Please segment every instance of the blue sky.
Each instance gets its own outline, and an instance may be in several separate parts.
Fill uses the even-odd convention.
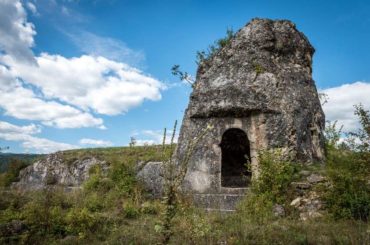
[[[107,0],[28,0],[0,0],[0,147],[9,146],[11,152],[50,152],[63,149],[102,146],[118,146],[127,145],[132,135],[140,142],[156,143],[160,141],[163,127],[171,128],[175,120],[181,121],[192,88],[171,75],[170,68],[176,63],[191,74],[196,73],[195,51],[204,49],[215,40],[224,36],[227,28],[240,29],[254,17],[292,20],[316,48],[313,76],[319,89],[329,95],[329,102],[323,106],[328,120],[336,120],[348,130],[354,130],[358,126],[353,115],[353,104],[362,103],[368,110],[370,106],[370,71],[369,67],[370,49],[370,3],[366,1],[253,1],[185,0],[181,1]]]

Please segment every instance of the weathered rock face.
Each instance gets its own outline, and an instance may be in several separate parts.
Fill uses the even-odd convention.
[[[137,175],[136,176],[139,181],[141,181],[145,189],[155,197],[159,197],[163,195],[164,182],[163,171],[163,163],[161,162],[146,162],[148,163],[143,163],[139,164],[137,171]]]
[[[22,170],[19,175],[20,181],[13,183],[13,188],[28,189],[41,189],[48,185],[60,185],[68,187],[79,187],[89,176],[89,168],[99,164],[104,172],[108,167],[105,161],[101,161],[93,157],[87,158],[80,160],[76,160],[70,163],[64,162],[62,153],[55,153],[47,156],[43,159],[36,162]]]
[[[258,151],[264,149],[279,148],[293,156],[295,160],[303,162],[310,162],[323,159],[323,144],[324,116],[312,76],[312,57],[314,50],[304,34],[298,31],[292,22],[284,20],[253,19],[250,23],[240,30],[230,42],[218,52],[207,60],[202,61],[199,66],[193,92],[182,124],[176,156],[179,162],[186,156],[186,150],[190,142],[210,124],[214,127],[199,143],[190,159],[188,170],[184,183],[184,189],[191,192],[208,194],[239,193],[238,187],[247,187],[240,182],[248,183],[248,178],[256,175],[258,171],[258,162],[257,155]],[[252,168],[246,169],[246,165],[250,164]],[[245,182],[242,177],[247,178]]]

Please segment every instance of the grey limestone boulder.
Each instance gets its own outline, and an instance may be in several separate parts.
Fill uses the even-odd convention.
[[[58,152],[56,153],[47,155],[44,159],[37,161],[31,165],[20,171],[19,178],[19,182],[12,183],[13,188],[26,189],[41,189],[49,185],[60,185],[73,188],[74,187],[80,187],[84,181],[88,179],[90,168],[97,165],[101,166],[103,171],[107,171],[108,167],[105,161],[101,161],[94,157],[89,157],[82,159],[77,159],[69,163],[65,162],[63,158],[63,153]]]
[[[154,197],[158,197],[162,195],[163,193],[164,180],[163,173],[163,163],[161,162],[149,162],[145,163],[140,163],[141,166],[139,168],[137,173],[137,177],[141,182],[144,186],[147,191],[151,193]]]

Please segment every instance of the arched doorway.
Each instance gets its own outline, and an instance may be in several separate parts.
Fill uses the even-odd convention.
[[[250,146],[249,141],[247,135],[243,130],[235,128],[231,128],[224,132],[220,145],[222,152],[221,184],[222,187],[245,187],[249,184],[251,179],[250,162]]]

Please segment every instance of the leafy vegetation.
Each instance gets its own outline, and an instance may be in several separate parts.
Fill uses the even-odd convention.
[[[180,70],[180,65],[174,65],[171,69],[171,71],[172,75],[177,76],[179,77],[181,81],[185,81],[191,85],[193,88],[194,86],[195,80],[193,79],[189,73],[185,72]]]
[[[367,221],[370,217],[370,146],[370,113],[364,109],[361,104],[355,107],[355,113],[359,118],[361,128],[356,132],[352,132],[348,133],[348,138],[344,141],[340,142],[341,130],[335,130],[336,124],[330,124],[326,135],[327,143],[327,173],[331,182],[331,188],[328,189],[326,199],[329,209],[335,218],[352,218]]]
[[[19,154],[5,153],[1,153],[2,148],[1,150],[0,148],[0,173],[4,173],[4,172],[8,171],[9,166],[11,162],[15,160],[18,161],[18,160],[23,162],[27,164],[29,164],[44,156],[45,155],[35,154]]]
[[[30,164],[26,161],[14,158],[12,159],[11,159],[7,167],[7,171],[3,173],[0,173],[0,187],[6,187],[10,186],[11,183],[17,181],[19,174],[20,170],[28,166]]]
[[[360,139],[342,143],[340,139],[343,135],[330,124],[327,133],[327,164],[314,164],[305,168],[326,174],[329,185],[322,189],[327,206],[328,214],[319,219],[303,221],[299,220],[293,207],[288,204],[292,200],[290,182],[296,181],[303,166],[286,160],[278,150],[260,153],[260,166],[259,179],[253,181],[251,191],[239,205],[237,211],[226,215],[215,212],[209,213],[193,207],[190,201],[176,192],[175,202],[169,204],[152,198],[143,189],[135,177],[135,166],[137,161],[162,160],[164,155],[171,158],[174,146],[133,146],[125,148],[107,148],[66,151],[62,153],[66,163],[78,159],[93,155],[108,162],[111,168],[106,174],[98,167],[91,169],[90,177],[81,190],[66,192],[56,187],[38,191],[22,193],[5,189],[1,190],[0,207],[0,244],[156,244],[160,243],[179,244],[370,244],[369,210],[370,204],[369,188],[370,170],[369,150],[366,146],[369,135],[367,129],[369,113],[360,106],[356,108],[356,114],[360,116],[361,130],[350,135],[355,138],[362,134]],[[163,239],[164,223],[164,215],[170,211],[176,210],[170,216],[168,240]],[[274,204],[284,205],[287,214],[283,217],[276,217],[272,211]]]
[[[290,185],[294,180],[295,175],[298,171],[299,165],[291,162],[287,160],[283,155],[281,150],[279,149],[272,151],[266,151],[260,152],[259,161],[259,174],[258,179],[255,179],[252,184],[252,192],[268,196],[271,202],[280,204],[284,203]]]

